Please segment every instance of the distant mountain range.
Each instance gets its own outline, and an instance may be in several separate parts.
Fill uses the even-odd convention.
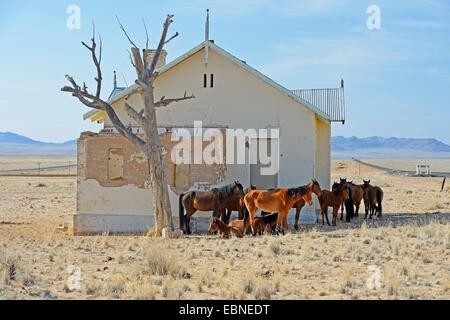
[[[393,137],[389,138],[379,137],[378,136],[365,138],[336,136],[331,138],[331,152],[333,158],[349,158],[353,157],[360,158],[450,158],[450,146],[433,138],[427,139],[403,138],[397,138]]]
[[[9,132],[0,132],[0,156],[71,156],[76,155],[76,148],[77,140],[72,140],[61,143],[51,143],[34,140],[24,136]]]
[[[331,138],[331,152],[333,158],[440,158],[450,158],[450,146],[435,139],[394,138],[372,137],[365,138],[336,136]],[[51,143],[34,140],[24,136],[9,132],[0,132],[0,155],[9,155],[13,156],[17,155],[40,156],[71,156],[76,155],[76,139],[61,143]]]

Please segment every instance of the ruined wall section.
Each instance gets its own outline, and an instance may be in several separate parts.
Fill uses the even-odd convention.
[[[77,188],[77,213],[144,214],[151,214],[153,201],[149,190],[147,162],[144,154],[124,137],[118,134],[83,132],[79,138],[77,155],[78,161]],[[207,190],[222,183],[225,179],[226,165],[222,164],[207,165],[203,164],[185,164],[177,165],[171,161],[172,148],[180,141],[171,141],[172,133],[162,133],[160,137],[163,153],[163,159],[166,171],[166,176],[169,187],[170,198],[175,200],[178,195],[190,189],[202,189]],[[225,156],[225,135],[223,135],[223,153]],[[203,149],[211,142],[203,141]],[[172,208],[176,214],[178,208]],[[191,149],[194,150],[193,141]]]

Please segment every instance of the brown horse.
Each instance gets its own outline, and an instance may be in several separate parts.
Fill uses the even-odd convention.
[[[222,219],[226,220],[225,213],[227,209],[234,208],[241,208],[237,210],[243,211],[242,204],[242,199],[244,195],[243,187],[237,180],[234,183],[220,188],[215,188],[209,191],[202,192],[200,191],[190,191],[179,196],[179,211],[180,227],[185,233],[190,234],[190,218],[197,210],[204,211],[213,211],[213,218],[222,215]]]
[[[255,230],[256,234],[261,235],[265,233],[274,234],[274,229],[277,219],[278,213],[274,213],[262,215],[261,217],[254,217],[253,225]],[[229,226],[238,227],[243,233],[244,227],[244,220],[235,220],[231,222],[230,221]],[[252,234],[252,229],[249,223],[248,225],[245,234]]]
[[[348,200],[343,203],[341,207],[341,215],[340,220],[342,221],[343,219],[344,205],[346,209],[346,221],[350,223],[350,218],[357,217],[359,216],[359,210],[361,202],[363,198],[363,190],[362,185],[357,185],[352,182],[354,181],[347,181],[346,177],[344,179],[340,178],[340,184],[346,184],[349,189],[349,196]]]
[[[232,232],[234,234],[238,237],[243,237],[243,233],[241,229],[237,227],[227,225],[222,221],[216,217],[214,217],[211,221],[208,231],[211,233],[214,233],[218,231],[220,237],[223,238],[229,238]]]
[[[301,211],[303,207],[306,203],[304,199],[303,198],[301,199],[295,203],[294,202],[293,208],[297,209],[296,210],[295,222],[294,227],[297,231],[298,229],[298,222],[300,215]],[[321,195],[322,191],[319,184],[316,179],[313,179],[313,185],[312,192],[316,194],[317,198],[318,197]],[[287,228],[287,221],[285,221],[285,228]]]
[[[363,180],[364,184],[363,183],[362,187],[364,191],[363,195],[365,207],[365,215],[364,219],[366,219],[369,212],[370,212],[369,220],[372,218],[373,213],[378,214],[379,219],[382,215],[382,202],[384,193],[380,187],[370,185],[370,180],[367,181]]]
[[[244,198],[245,205],[246,207],[244,220],[246,227],[248,223],[250,223],[254,236],[256,233],[253,224],[255,212],[259,210],[267,212],[278,212],[277,223],[277,230],[284,233],[284,222],[293,204],[303,198],[309,205],[312,205],[312,188],[314,183],[300,187],[287,189],[285,188],[281,189],[259,190],[250,190]]]
[[[336,220],[338,215],[338,211],[344,201],[348,200],[348,188],[346,184],[339,184],[335,182],[332,188],[333,191],[326,190],[324,189],[319,197],[319,202],[321,207],[322,223],[324,226],[324,215],[326,218],[327,224],[330,225],[328,217],[328,207],[333,207],[333,216],[332,225],[336,227]]]

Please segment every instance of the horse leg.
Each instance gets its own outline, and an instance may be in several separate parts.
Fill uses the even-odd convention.
[[[328,206],[326,206],[324,212],[326,219],[328,225],[330,226],[330,224],[328,214]]]
[[[302,209],[297,207],[296,210],[295,222],[294,227],[297,232],[299,228],[298,227],[298,222],[301,210]],[[317,221],[316,222],[317,224]]]
[[[224,223],[225,222],[228,226],[231,216],[232,212],[233,211],[229,209],[225,209],[227,210],[227,213],[225,219]]]
[[[282,232],[283,231],[284,223],[283,225],[284,221],[284,215],[282,211],[279,211],[278,214],[277,221],[276,226],[277,224],[277,232],[278,234]]]
[[[338,214],[339,208],[339,206],[334,206],[333,209],[333,214],[332,225],[335,226],[336,226],[336,222]]]
[[[344,203],[342,203],[341,208],[341,214],[340,219],[342,222],[343,218],[344,208]]]
[[[325,212],[325,208],[323,207],[321,207],[322,222],[322,225],[324,225],[325,217],[324,218]]]
[[[369,212],[368,206],[364,201],[365,211],[365,215],[364,219],[367,219],[368,212]]]
[[[362,202],[356,202],[355,205],[356,206],[355,217],[359,217],[359,213],[360,203]]]
[[[191,234],[190,225],[190,219],[192,214],[188,213],[184,218],[186,234]]]
[[[238,209],[238,218],[239,220],[243,220],[244,216],[244,211],[242,207]]]

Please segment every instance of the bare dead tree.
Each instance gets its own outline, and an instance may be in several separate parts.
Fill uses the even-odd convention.
[[[155,110],[160,107],[165,107],[172,103],[195,98],[193,94],[189,96],[185,93],[182,98],[169,98],[163,97],[157,102],[154,97],[154,83],[159,74],[156,70],[156,65],[164,46],[178,35],[178,32],[167,40],[167,32],[172,21],[173,15],[167,15],[163,26],[163,30],[152,64],[146,63],[147,56],[145,52],[148,47],[148,34],[144,21],[144,26],[147,38],[146,49],[142,50],[142,57],[139,49],[133,42],[118,19],[117,20],[122,30],[132,46],[130,54],[131,62],[137,73],[137,78],[135,82],[139,87],[138,92],[142,99],[144,107],[140,113],[132,106],[125,102],[125,109],[128,115],[142,128],[143,138],[128,130],[109,103],[100,98],[102,79],[101,65],[102,45],[100,36],[99,58],[97,58],[96,50],[97,46],[95,38],[95,24],[93,27],[92,46],[82,43],[91,53],[94,64],[97,70],[97,86],[95,95],[89,93],[86,84],[81,88],[71,76],[66,75],[66,79],[70,82],[71,86],[65,86],[60,91],[69,92],[83,104],[91,108],[105,111],[117,131],[125,137],[144,153],[147,159],[150,186],[153,199],[153,206],[155,218],[155,228],[156,234],[160,235],[163,228],[168,227],[174,229],[165,170],[162,155]]]

